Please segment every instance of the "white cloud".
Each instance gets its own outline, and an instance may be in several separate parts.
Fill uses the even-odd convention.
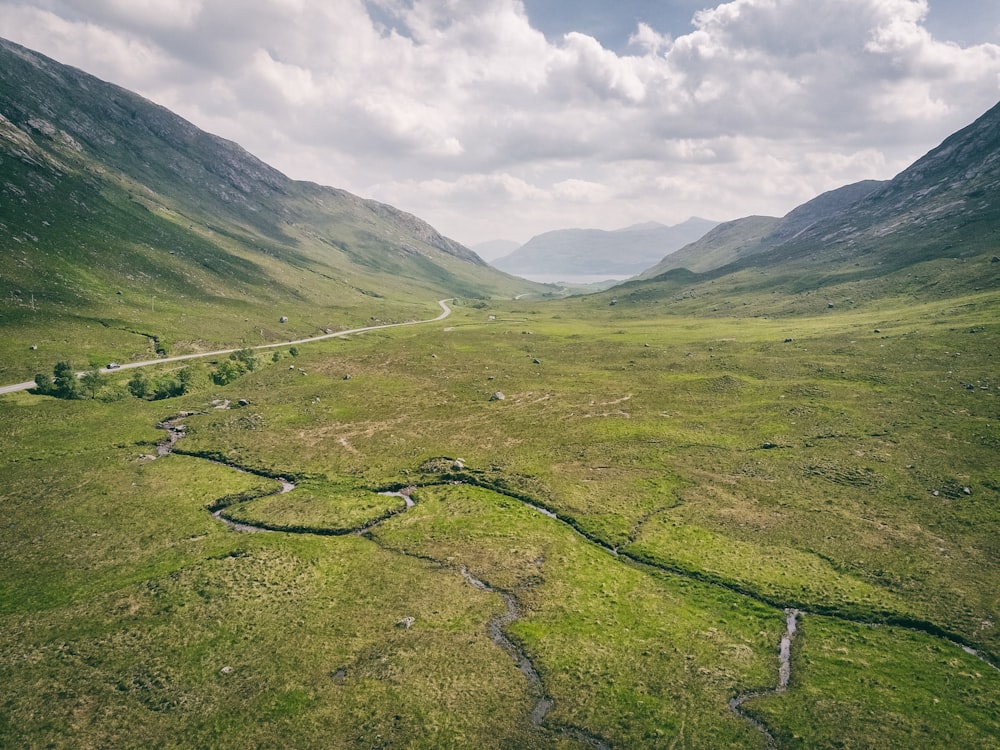
[[[595,225],[612,228],[643,220],[680,221],[691,213],[722,220],[752,213],[781,214],[819,191],[869,177],[888,177],[996,102],[1000,93],[1000,45],[961,46],[935,39],[925,26],[929,3],[917,0],[735,0],[697,13],[691,33],[677,36],[644,23],[637,25],[626,53],[615,53],[582,32],[548,40],[532,26],[520,0],[265,0],[0,0],[0,34],[143,93],[210,130],[233,139],[288,173],[386,200],[428,219],[444,232],[471,243],[517,232],[521,238],[562,226]]]

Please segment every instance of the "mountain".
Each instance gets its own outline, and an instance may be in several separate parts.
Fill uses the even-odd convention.
[[[750,216],[717,225],[701,238],[668,255],[655,265],[637,277],[643,279],[656,277],[672,269],[683,268],[697,272],[707,271],[727,264],[737,259],[759,251],[762,240],[782,221],[776,217]]]
[[[551,231],[534,237],[510,255],[493,261],[494,266],[506,272],[523,276],[593,275],[628,276],[638,274],[667,255],[694,241],[716,226],[716,222],[698,218],[692,218],[672,227],[652,222],[612,231],[593,229],[567,229]]]
[[[652,278],[675,268],[683,268],[697,272],[708,271],[774,248],[796,237],[820,221],[841,211],[888,183],[872,180],[867,180],[826,192],[792,210],[782,218],[752,216],[721,224],[697,241],[669,255],[653,267],[640,274],[638,278]]]
[[[813,314],[840,305],[911,303],[916,300],[942,299],[1000,289],[1000,103],[971,124],[952,135],[889,182],[861,183],[830,192],[800,207],[768,228],[768,220],[752,217],[721,226],[696,246],[686,248],[635,280],[614,288],[617,302],[670,300],[678,309],[706,310],[714,314]],[[694,268],[699,258],[711,259],[705,266]]]
[[[91,358],[125,359],[147,353],[148,341],[172,342],[171,354],[245,341],[260,342],[378,319],[411,319],[434,309],[433,300],[444,297],[512,296],[544,289],[498,272],[467,248],[447,238],[413,215],[338,189],[292,180],[231,142],[202,131],[166,109],[128,91],[5,40],[0,40],[0,246],[0,310],[6,323],[0,353],[39,351],[39,368],[55,354],[56,345],[39,346],[55,326],[87,336]],[[277,330],[278,317],[288,317],[288,324]],[[89,327],[105,329],[103,336],[85,330]]]
[[[472,247],[473,251],[483,259],[488,262],[508,255],[512,253],[520,247],[520,243],[509,240],[493,240],[477,244]]]
[[[882,185],[845,209],[817,221],[772,251],[768,261],[773,262],[808,254],[820,246],[829,248],[832,258],[861,258],[895,267],[929,259],[947,257],[971,257],[987,245],[996,246],[1000,229],[1000,107],[999,103],[968,126],[955,133],[890,181]]]

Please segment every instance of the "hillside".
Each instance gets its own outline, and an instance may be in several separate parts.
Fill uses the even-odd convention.
[[[0,40],[0,243],[0,304],[6,325],[0,373],[12,381],[65,356],[95,362],[145,357],[157,346],[176,354],[219,345],[290,338],[376,319],[410,319],[433,309],[433,300],[449,296],[508,296],[544,290],[491,269],[477,255],[405,212],[337,189],[291,180],[231,142],[206,133],[163,108],[129,92],[9,42]],[[279,331],[279,317],[290,319]]]
[[[780,219],[768,217],[752,216],[725,223],[695,242],[666,257],[656,265],[638,276],[643,279],[652,278],[672,269],[681,268],[697,272],[709,271],[772,249],[796,237],[827,217],[838,214],[886,183],[868,180],[826,192],[797,207]]]
[[[667,263],[615,289],[618,301],[652,302],[669,299],[676,309],[720,315],[754,312],[763,315],[815,313],[836,307],[885,306],[893,302],[934,300],[1000,289],[1000,165],[1000,104],[946,140],[893,179],[868,190],[869,182],[834,191],[834,201],[820,195],[820,211],[813,201],[794,211],[758,240],[749,232],[740,235],[741,221],[727,229],[744,243],[719,244],[713,249],[729,263],[697,272]],[[693,248],[709,258],[713,248]],[[692,251],[685,249],[680,259],[693,257]]]
[[[648,268],[663,257],[698,239],[715,226],[716,222],[694,217],[680,224],[669,226],[651,222],[612,231],[593,229],[568,229],[551,231],[534,237],[511,254],[493,261],[494,266],[504,271],[523,276],[594,275],[605,274],[618,277],[635,275]]]

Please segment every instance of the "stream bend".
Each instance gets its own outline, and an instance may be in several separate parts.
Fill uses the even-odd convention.
[[[476,578],[463,566],[459,569],[464,579],[475,588],[499,595],[506,603],[507,611],[490,619],[487,630],[492,640],[512,658],[538,698],[531,715],[532,725],[541,726],[554,704],[554,700],[547,695],[541,677],[527,655],[505,634],[504,629],[520,617],[516,597],[509,592],[496,589]],[[809,613],[796,608],[784,608],[786,628],[778,647],[779,665],[776,688],[742,693],[730,699],[729,706],[734,713],[752,725],[765,736],[769,748],[777,748],[774,737],[766,726],[743,710],[742,705],[749,699],[783,694],[788,688],[792,673],[791,646],[797,630],[798,618]],[[697,576],[660,566],[609,546],[585,532],[573,521],[520,495],[472,479],[466,482],[452,478],[449,484],[466,483],[487,488],[521,502],[528,507],[563,524],[616,559],[686,578],[701,580]],[[176,416],[160,421],[156,426],[167,431],[167,439],[157,445],[157,455],[147,457],[154,458],[170,455],[179,439],[186,435],[186,428],[181,420],[203,412],[182,412]],[[404,499],[405,507],[353,529],[351,533],[362,534],[390,518],[405,512],[416,505],[410,494],[416,487],[407,487],[401,490],[382,492],[378,494]],[[209,507],[213,516],[235,531],[248,532],[283,531],[287,533],[323,533],[318,531],[268,528],[264,523],[259,525],[235,522],[222,515],[225,507]],[[275,479],[281,482],[280,488],[260,496],[270,496],[289,492],[297,486],[287,478],[248,469],[207,456],[186,453],[243,472]],[[586,745],[603,750],[610,747],[604,740],[573,727],[561,726],[550,730],[573,737]],[[937,636],[971,654],[995,670],[999,668],[977,650],[945,636]],[[716,583],[724,588],[773,606],[752,594],[734,589],[722,583]],[[933,635],[929,630],[910,628]],[[861,626],[873,623],[856,622]]]

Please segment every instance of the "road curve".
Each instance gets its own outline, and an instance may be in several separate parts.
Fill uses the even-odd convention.
[[[230,354],[245,348],[249,348],[257,350],[290,346],[350,335],[374,330],[436,322],[446,318],[453,312],[447,303],[453,299],[449,298],[436,302],[442,309],[442,313],[433,319],[394,323],[363,327],[295,340],[260,345],[249,347],[242,347],[176,356],[144,361],[121,364],[120,367],[112,369],[102,368],[101,372],[106,373],[172,362]],[[0,395],[35,388],[34,380],[0,387]],[[79,372],[78,377],[84,373]]]

